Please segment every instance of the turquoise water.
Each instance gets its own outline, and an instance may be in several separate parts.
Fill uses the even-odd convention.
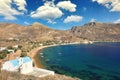
[[[80,78],[84,80],[120,80],[120,43],[96,43],[92,44],[86,44],[68,45],[64,45],[51,47],[43,49],[42,52],[44,54],[40,54],[39,56],[41,59],[42,63],[45,67],[46,68],[50,70],[54,70],[56,73],[63,74],[74,77],[76,77]]]

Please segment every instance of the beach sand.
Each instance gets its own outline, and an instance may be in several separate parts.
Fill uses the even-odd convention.
[[[43,46],[33,49],[28,53],[26,54],[33,59],[34,65],[35,67],[40,68],[44,68],[44,67],[41,63],[39,57],[38,58],[40,51],[44,48],[50,47],[53,46],[57,46],[55,45],[46,45],[48,46]]]
[[[55,46],[60,46],[58,45],[49,45],[45,46],[42,46],[31,50],[27,55],[32,58],[34,63],[35,67],[40,68],[44,68],[44,67],[41,63],[39,57],[38,57],[41,50],[45,48]],[[79,43],[71,43],[67,44],[60,44],[63,45],[76,44],[81,44]]]

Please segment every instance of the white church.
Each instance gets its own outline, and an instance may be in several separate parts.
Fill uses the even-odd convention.
[[[18,72],[18,70],[21,74],[25,74],[33,71],[33,63],[30,57],[22,57],[24,58],[21,57],[19,58],[18,58],[14,60],[7,61],[3,64],[2,69],[3,70],[12,71],[15,72],[13,71]]]
[[[3,64],[1,70],[5,70],[15,72],[20,72],[21,74],[25,74],[34,76],[39,77],[43,77],[51,75],[54,75],[54,71],[52,71],[44,69],[33,67],[33,62],[31,58],[29,57],[22,57],[12,60],[7,61],[4,63]]]

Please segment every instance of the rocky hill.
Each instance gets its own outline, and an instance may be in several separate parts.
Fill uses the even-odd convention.
[[[0,23],[0,39],[21,39],[35,41],[50,41],[57,40],[55,41],[60,40],[70,40],[72,39],[71,35],[68,30],[64,31],[60,30],[55,30],[48,27],[44,25],[37,22],[35,22],[35,23],[29,26],[24,26],[16,24],[8,23]]]
[[[33,23],[32,25],[28,26],[24,26],[16,24],[8,23],[0,23],[0,39],[18,39],[34,41],[57,41],[74,42],[83,41],[85,39],[95,41],[120,41],[120,24],[104,23],[93,22],[86,24],[82,26],[78,26],[74,27],[70,30],[64,30],[66,31],[59,30],[55,30],[48,27],[44,25],[37,22]]]
[[[82,26],[77,26],[72,28],[71,31],[71,32],[74,36],[79,37],[81,38],[90,40],[95,41],[120,41],[120,24],[106,23],[92,22],[87,24],[86,24]]]

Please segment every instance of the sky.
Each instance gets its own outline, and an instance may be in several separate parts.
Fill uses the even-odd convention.
[[[71,29],[71,27],[76,26],[80,26],[90,22],[105,22],[110,23],[108,22],[116,23],[120,23],[120,0],[0,0],[0,22],[6,22],[11,23],[20,24],[25,26],[33,24],[34,22],[38,22],[45,25],[51,27],[49,28],[65,30],[67,29]]]

